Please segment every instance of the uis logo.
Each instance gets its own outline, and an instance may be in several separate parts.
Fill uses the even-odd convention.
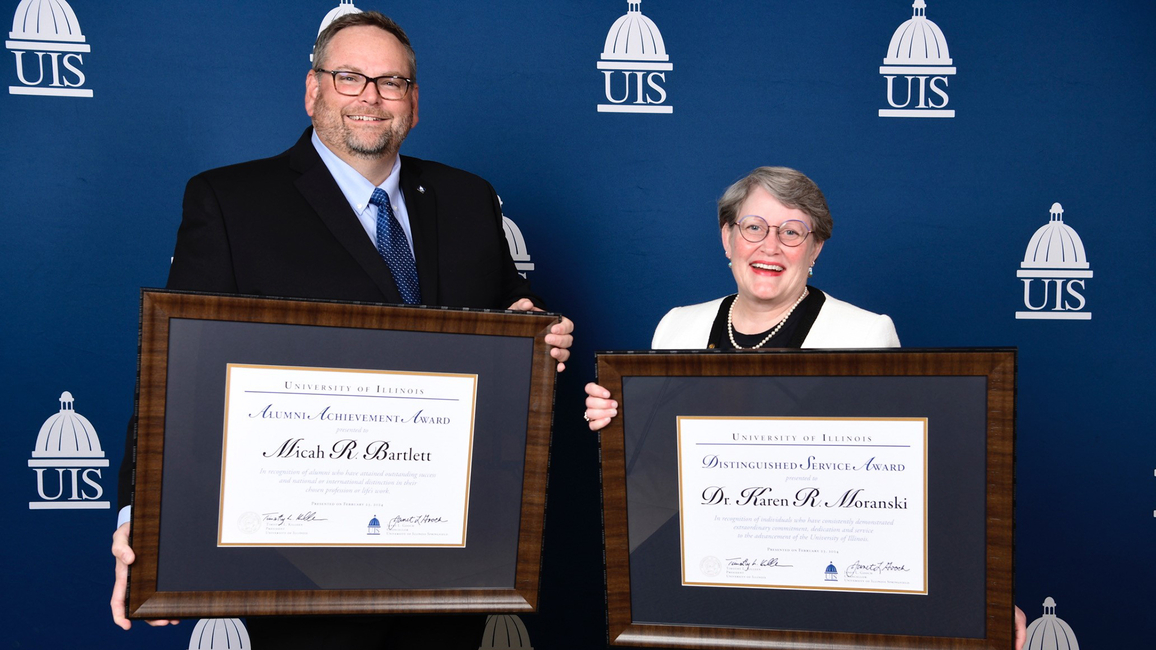
[[[86,42],[75,13],[66,0],[22,0],[17,7],[6,48],[14,54],[17,78],[22,85],[9,87],[9,94],[68,97],[93,97],[93,90],[83,88],[87,78],[81,68],[84,54],[90,52],[90,46]]]
[[[1091,320],[1091,312],[1085,311],[1086,301],[1082,293],[1085,289],[1085,280],[1093,276],[1086,257],[1083,243],[1076,231],[1063,222],[1063,207],[1057,202],[1051,206],[1049,222],[1037,230],[1030,240],[1017,275],[1023,283],[1025,311],[1016,311],[1016,319],[1081,320]]]
[[[838,581],[838,573],[837,569],[833,563],[829,563],[825,571],[825,581]]]
[[[1047,597],[1043,604],[1045,614],[1028,625],[1026,632],[1026,639],[1022,650],[1079,650],[1079,645],[1072,628],[1055,614],[1056,603],[1051,597]]]
[[[487,616],[485,628],[478,650],[533,650],[526,627],[518,615],[505,615],[499,614]]]
[[[367,527],[367,535],[374,536],[380,535],[381,527],[379,519],[374,514],[369,521]]]
[[[189,641],[188,650],[253,650],[245,624],[238,618],[221,619],[200,619],[195,626]]]
[[[318,35],[335,20],[340,17],[349,14],[359,13],[362,11],[353,5],[353,0],[340,0],[339,5],[330,10],[322,20],[318,29]],[[313,52],[311,48],[309,60],[313,64]]]
[[[523,278],[527,277],[527,272],[533,271],[535,267],[532,261],[524,238],[519,228],[512,219],[504,215],[504,209],[502,213],[504,232],[509,250],[518,272]],[[500,207],[504,206],[501,197],[498,197]]]
[[[673,113],[673,107],[665,103],[668,97],[665,89],[666,73],[672,70],[661,33],[653,21],[641,13],[640,0],[627,0],[628,12],[615,21],[608,32],[597,69],[603,73],[606,103],[597,105],[597,112],[668,114]]]
[[[956,73],[943,32],[938,25],[926,18],[926,4],[924,0],[914,0],[912,18],[901,24],[893,35],[879,73],[885,78],[888,108],[878,110],[879,117],[919,118],[954,118],[955,110],[946,108],[949,100],[947,91],[949,78]]]
[[[34,470],[40,501],[29,501],[29,509],[110,509],[110,501],[100,501],[104,491],[98,480],[102,478],[101,469],[109,466],[94,428],[88,420],[74,410],[72,394],[66,391],[60,395],[60,410],[45,421],[41,428],[28,466]]]

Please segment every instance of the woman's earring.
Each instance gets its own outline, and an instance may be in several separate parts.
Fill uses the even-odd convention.
[[[728,262],[728,268],[732,268],[733,266],[733,262],[729,261]]]
[[[808,277],[813,277],[814,273],[814,264],[812,263],[808,271]]]

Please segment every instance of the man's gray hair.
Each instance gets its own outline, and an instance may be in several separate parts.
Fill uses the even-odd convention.
[[[395,36],[405,48],[408,58],[409,68],[408,77],[416,83],[416,56],[408,37],[402,28],[393,20],[377,11],[367,11],[342,15],[333,21],[318,35],[314,47],[314,55],[313,59],[314,69],[326,68],[325,60],[329,44],[335,35],[343,29],[358,26],[370,26],[379,28]]]

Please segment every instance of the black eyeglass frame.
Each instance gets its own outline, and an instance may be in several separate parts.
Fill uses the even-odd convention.
[[[394,100],[404,99],[416,82],[412,79],[395,75],[386,75],[375,77],[371,77],[359,72],[344,70],[327,70],[319,68],[314,68],[314,73],[326,73],[331,75],[334,88],[336,92],[345,96],[357,96],[364,92],[365,88],[372,82],[376,88],[377,92],[383,99]],[[363,83],[360,89],[355,93],[348,93],[344,92],[338,88],[336,78],[337,74],[352,75],[362,78]],[[378,84],[379,80],[386,80],[405,81],[404,89],[399,97],[394,98],[385,96],[380,85]]]

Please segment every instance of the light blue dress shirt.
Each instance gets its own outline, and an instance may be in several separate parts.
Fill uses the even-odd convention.
[[[399,186],[400,174],[400,155],[396,158],[395,163],[389,175],[383,183],[376,187],[349,164],[342,160],[323,143],[314,131],[311,137],[312,144],[342,191],[372,243],[376,246],[377,208],[369,202],[374,190],[380,188],[388,195],[394,214],[405,233],[411,254],[413,254],[413,242],[412,233],[404,198]]]

